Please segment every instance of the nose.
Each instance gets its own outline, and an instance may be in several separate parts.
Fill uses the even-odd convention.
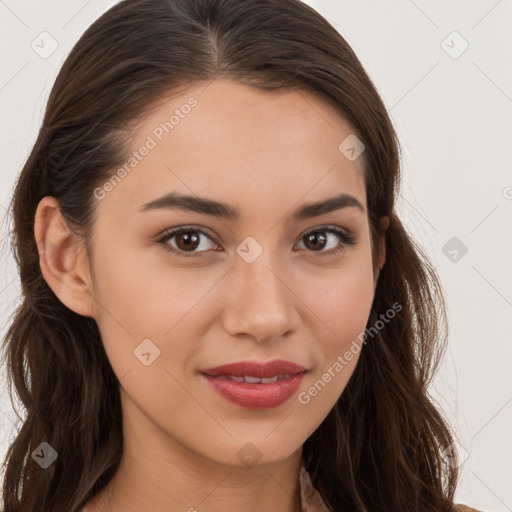
[[[289,334],[297,329],[300,321],[300,315],[297,309],[297,297],[294,293],[288,274],[282,267],[272,263],[265,252],[254,262],[248,263],[241,259],[236,262],[233,269],[230,273],[229,289],[223,316],[223,322],[224,328],[230,335],[240,337],[244,335],[252,338],[259,342],[268,342]]]

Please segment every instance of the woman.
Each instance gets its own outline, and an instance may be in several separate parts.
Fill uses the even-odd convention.
[[[449,427],[427,396],[427,387],[442,353],[445,312],[437,274],[403,227],[394,207],[400,183],[399,148],[394,129],[377,91],[346,41],[315,11],[296,0],[125,0],[107,12],[86,31],[63,65],[50,96],[40,133],[16,186],[12,204],[16,253],[24,297],[5,339],[7,366],[12,383],[28,413],[7,455],[3,500],[5,512],[185,510],[304,511],[453,511],[458,464]]]

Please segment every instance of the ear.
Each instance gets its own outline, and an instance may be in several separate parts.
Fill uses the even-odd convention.
[[[83,238],[79,237],[70,230],[61,213],[59,204],[56,198],[46,195],[39,203],[36,212],[34,222],[34,233],[39,254],[40,269],[46,282],[63,304],[73,311],[81,315],[95,318],[95,304],[89,264]]]
[[[383,216],[380,220],[381,227],[383,232],[379,241],[379,272],[384,265],[386,258],[386,234],[389,226],[390,220],[388,216]]]
[[[379,239],[378,258],[379,259],[378,266],[377,274],[374,281],[374,286],[376,287],[378,279],[378,274],[379,276],[381,270],[385,263],[386,257],[386,233],[388,229],[390,220],[388,216],[382,216],[380,219],[380,224],[383,232]]]

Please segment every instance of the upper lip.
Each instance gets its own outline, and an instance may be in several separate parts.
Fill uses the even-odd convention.
[[[306,371],[307,369],[293,362],[282,360],[274,360],[266,362],[243,361],[231,363],[203,370],[202,373],[212,376],[226,375],[237,376],[250,376],[260,378],[269,378],[281,375],[292,375]]]

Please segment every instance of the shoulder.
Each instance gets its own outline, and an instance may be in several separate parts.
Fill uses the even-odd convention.
[[[454,506],[454,512],[483,512],[465,505],[461,504],[458,504]]]

